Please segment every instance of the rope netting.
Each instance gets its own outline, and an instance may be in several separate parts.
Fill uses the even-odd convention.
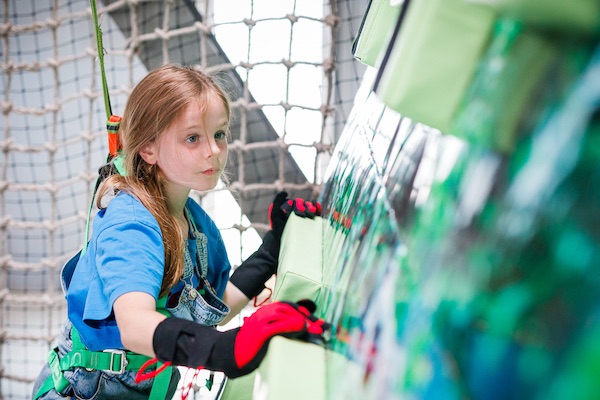
[[[120,116],[132,87],[149,71],[168,62],[189,65],[215,75],[232,98],[233,118],[227,181],[211,194],[195,193],[222,231],[233,265],[237,265],[255,249],[267,227],[266,209],[275,194],[283,189],[296,196],[317,198],[329,157],[347,119],[364,67],[354,60],[349,49],[365,7],[358,2],[284,1],[188,1],[98,0],[97,7],[103,39],[105,67],[113,113]],[[0,46],[1,52],[0,71],[3,93],[0,103],[2,121],[0,195],[0,398],[30,398],[31,385],[59,331],[67,312],[59,279],[60,268],[82,245],[88,206],[99,167],[104,163],[107,152],[104,105],[92,15],[89,0],[65,0],[41,1],[3,0],[0,4]]]

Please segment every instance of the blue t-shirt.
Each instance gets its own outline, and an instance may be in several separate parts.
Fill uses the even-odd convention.
[[[164,250],[161,231],[155,218],[137,199],[127,193],[120,193],[111,201],[106,209],[99,211],[93,222],[93,231],[86,253],[80,257],[67,290],[68,317],[80,334],[82,340],[88,349],[95,351],[109,348],[122,349],[123,347],[113,311],[114,301],[120,296],[129,292],[142,292],[147,293],[158,299],[164,271]],[[208,260],[207,278],[219,297],[223,296],[231,269],[221,234],[210,217],[206,213],[195,201],[189,198],[186,204],[191,213],[197,228],[207,236]]]

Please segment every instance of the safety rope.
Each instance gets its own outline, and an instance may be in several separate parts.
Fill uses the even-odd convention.
[[[112,110],[110,102],[109,93],[105,70],[104,59],[104,49],[102,37],[102,32],[99,24],[96,5],[96,0],[90,0],[90,2],[95,31],[97,50],[102,82],[103,94],[105,106],[105,110],[107,115],[107,120],[111,120],[110,119],[112,115]]]
[[[112,110],[107,80],[105,71],[103,37],[102,31],[100,27],[95,0],[90,0],[90,4],[92,13],[92,18],[94,23],[98,58],[100,69],[103,95],[105,107],[107,124],[108,143],[109,153],[107,159],[107,163],[117,156],[120,146],[118,137],[118,133],[121,117],[112,115]],[[100,185],[104,177],[101,173],[97,180],[91,197],[87,215],[82,255],[87,249],[90,231],[91,217],[93,209],[93,202]]]

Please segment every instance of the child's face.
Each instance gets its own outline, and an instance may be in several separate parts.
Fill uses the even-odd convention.
[[[163,132],[154,147],[156,163],[163,173],[167,180],[167,188],[169,195],[176,196],[179,192],[188,194],[190,189],[201,191],[213,189],[217,184],[227,162],[227,142],[228,120],[225,107],[221,101],[215,96],[211,96],[204,113],[198,102],[191,103],[179,119]]]

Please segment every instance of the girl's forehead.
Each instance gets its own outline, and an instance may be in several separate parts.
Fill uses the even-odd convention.
[[[197,100],[189,104],[183,111],[176,120],[175,122],[180,124],[184,128],[194,128],[203,125],[203,122],[207,109],[206,105],[201,104]]]
[[[225,106],[219,98],[215,96],[210,96],[204,101],[197,100],[189,103],[184,109],[172,122],[170,126],[165,129],[165,132],[173,128],[180,130],[209,129],[216,127],[227,126],[229,123]]]

